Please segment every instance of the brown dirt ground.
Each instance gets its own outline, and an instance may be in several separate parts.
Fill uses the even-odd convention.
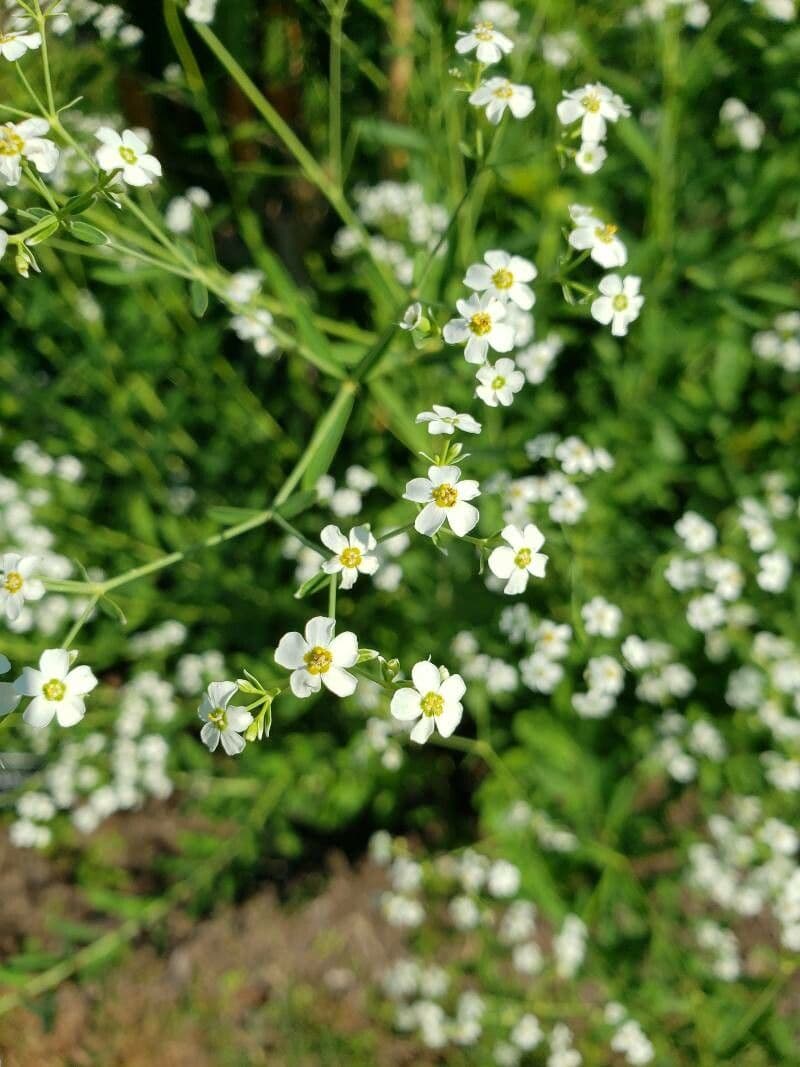
[[[294,906],[279,903],[274,889],[266,885],[242,905],[224,907],[199,923],[180,911],[129,947],[120,958],[0,1017],[0,1063],[5,1067],[231,1067],[265,1065],[281,1067],[347,1063],[349,1067],[380,1062],[381,1067],[426,1066],[409,1044],[382,1032],[379,1049],[373,1043],[367,987],[401,949],[401,941],[378,917],[374,896],[384,887],[385,874],[367,862],[353,869],[340,855],[328,858],[325,886],[313,900]],[[0,839],[0,961],[30,945],[55,947],[49,916],[97,922],[63,864],[34,852],[12,849],[4,835]],[[175,818],[131,814],[118,861],[145,881],[151,855],[177,846]],[[117,922],[106,919],[97,928],[98,936]],[[351,1059],[350,1042],[360,1055]]]

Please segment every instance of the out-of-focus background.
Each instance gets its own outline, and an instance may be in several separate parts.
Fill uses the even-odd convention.
[[[11,244],[0,264],[0,551],[39,555],[52,588],[0,631],[7,683],[78,625],[88,601],[67,586],[154,568],[99,601],[74,643],[100,680],[79,726],[32,731],[16,713],[0,721],[0,1050],[4,1067],[480,1064],[602,1067],[635,1064],[765,1067],[796,1062],[798,1033],[800,709],[798,566],[800,28],[793,0],[483,3],[481,13],[515,48],[483,73],[454,45],[476,16],[473,4],[427,0],[220,0],[211,23],[189,19],[180,4],[64,2],[48,18],[48,64],[64,132],[92,156],[98,126],[145,131],[164,177],[129,196],[139,215],[101,201],[31,249],[41,270],[19,277]],[[480,537],[534,521],[547,537],[548,572],[509,598],[468,541],[434,544],[410,530],[380,546],[381,569],[336,600],[337,625],[405,670],[428,656],[465,677],[464,717],[450,746],[410,743],[375,670],[348,700],[277,698],[270,733],[233,758],[202,746],[197,708],[208,683],[250,672],[267,685],[286,683],[272,656],[281,636],[328,610],[325,588],[295,597],[324,559],[309,546],[326,523],[388,531],[415,518],[402,492],[437,444],[414,419],[436,402],[476,416],[484,432],[465,441],[465,476],[482,482]],[[518,315],[513,354],[527,381],[509,408],[476,400],[474,370],[439,334],[466,293],[463,273],[492,248],[536,262],[534,315]],[[569,248],[576,203],[617,225],[646,304],[623,338],[589,314],[602,269]],[[624,98],[632,114],[608,126],[606,162],[593,173],[575,163],[576,140],[555,112],[563,93],[598,81]],[[45,88],[39,48],[0,63],[0,121],[21,122]],[[536,110],[493,127],[467,98],[482,73],[533,87]],[[51,131],[62,159],[43,181],[59,210],[95,179],[81,152]],[[273,500],[297,470],[286,524],[267,523],[161,568],[160,559],[225,533]],[[36,222],[32,186],[0,187],[9,237]],[[429,331],[394,328],[412,300],[421,300]]]

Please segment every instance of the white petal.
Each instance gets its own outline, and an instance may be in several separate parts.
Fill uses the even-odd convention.
[[[488,563],[490,569],[495,576],[504,580],[508,579],[516,568],[514,560],[515,554],[512,549],[504,546],[501,546],[494,549],[489,556]]]
[[[85,695],[93,691],[98,684],[98,680],[87,665],[80,665],[69,672],[64,680],[69,694],[79,695]]]
[[[56,717],[58,722],[61,727],[67,728],[75,725],[82,720],[85,714],[85,706],[83,701],[79,697],[71,698],[67,696],[63,700],[58,702],[56,709]]]
[[[410,736],[412,740],[420,744],[424,744],[430,737],[434,730],[434,726],[433,717],[423,715],[415,726],[411,732]]]
[[[352,695],[355,691],[357,687],[357,679],[346,671],[337,666],[333,666],[321,676],[323,684],[329,690],[339,697],[346,697]]]
[[[459,724],[461,720],[463,712],[463,706],[458,702],[453,702],[445,707],[441,714],[437,716],[435,722],[439,732],[444,737],[450,737]]]
[[[348,540],[337,525],[329,524],[324,527],[320,534],[321,543],[332,552],[338,555],[349,546]]]
[[[429,660],[424,660],[416,663],[412,669],[412,678],[414,685],[421,695],[425,695],[430,692],[438,692],[440,685],[440,676],[438,668]]]
[[[232,756],[240,754],[245,749],[245,739],[238,733],[231,730],[226,730],[221,733],[221,738],[222,746],[227,755]]]
[[[428,503],[416,517],[414,525],[417,532],[425,536],[432,536],[436,534],[444,523],[446,515],[446,511],[433,503]]]
[[[515,566],[504,589],[504,593],[510,595],[517,595],[521,593],[526,589],[528,581],[528,573],[526,569]]]
[[[390,710],[393,717],[402,721],[408,721],[416,719],[422,714],[420,704],[420,694],[414,689],[407,687],[397,691],[392,698]]]
[[[23,715],[24,721],[29,725],[37,729],[46,727],[53,719],[55,712],[55,705],[51,702],[46,700],[42,697],[37,697],[28,705]]]
[[[293,672],[290,677],[290,687],[293,694],[299,698],[305,698],[317,692],[321,689],[321,679],[320,675],[311,675],[306,669],[300,669]]]
[[[447,520],[453,532],[460,536],[464,536],[475,527],[479,520],[479,510],[473,505],[463,501],[458,501],[456,504],[447,510]]]
[[[310,647],[299,632],[291,632],[282,637],[275,652],[274,658],[279,665],[288,669],[295,669],[304,665],[304,657]]]
[[[466,690],[466,686],[462,677],[458,674],[452,674],[441,683],[439,693],[445,700],[446,705],[451,702],[457,702],[461,700]]]
[[[421,478],[416,478],[409,481],[406,486],[404,494],[404,499],[419,503],[425,503],[431,500],[431,483],[429,479]]]
[[[492,272],[489,267],[483,264],[474,264],[468,268],[464,280],[464,284],[473,289],[478,290],[486,290],[491,284]]]
[[[238,706],[232,706],[227,709],[226,715],[229,729],[235,731],[242,732],[253,723],[253,714],[242,707]]]
[[[308,621],[305,628],[305,636],[308,646],[328,648],[335,630],[335,619],[321,616],[317,616]]]
[[[210,752],[214,752],[219,744],[221,734],[217,727],[211,723],[206,723],[201,730],[200,735],[202,742],[206,745]]]
[[[43,675],[39,670],[27,666],[15,683],[15,690],[22,696],[37,696],[41,691],[43,685],[47,679]]]
[[[358,658],[358,645],[356,635],[352,632],[347,631],[340,634],[333,639],[329,646],[329,650],[333,658],[333,666],[346,668],[355,665]]]
[[[61,649],[50,649],[42,653],[39,663],[39,668],[42,674],[46,676],[46,680],[55,679],[64,680],[69,672],[69,654],[67,650]]]

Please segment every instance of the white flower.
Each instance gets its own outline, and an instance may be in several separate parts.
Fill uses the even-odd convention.
[[[494,125],[498,126],[507,108],[515,118],[523,119],[535,109],[535,100],[532,88],[526,85],[513,83],[502,77],[493,77],[482,83],[469,97],[469,103],[477,107],[485,107],[487,120]]]
[[[399,325],[402,330],[411,331],[419,327],[422,317],[422,306],[418,301],[408,306]]]
[[[434,404],[431,411],[420,412],[415,419],[416,424],[428,423],[428,432],[432,435],[452,435],[455,430],[479,435],[481,431],[481,424],[467,413],[458,413],[450,407]]]
[[[15,61],[19,59],[29,50],[38,49],[41,45],[41,35],[37,32],[29,32],[27,20],[16,18],[7,29],[0,28],[0,56],[9,61]]]
[[[509,54],[513,49],[514,45],[512,41],[502,33],[494,29],[492,22],[479,22],[469,31],[458,31],[455,48],[458,53],[463,55],[475,50],[477,60],[484,64],[492,64],[498,62],[504,54]]]
[[[54,143],[42,136],[49,131],[49,122],[40,118],[32,118],[16,124],[10,122],[0,126],[0,175],[9,186],[16,186],[20,181],[22,160],[26,159],[35,165],[39,172],[45,174],[51,173],[58,163],[59,153]]]
[[[416,663],[411,672],[413,687],[406,687],[397,691],[392,698],[390,710],[394,717],[403,721],[419,720],[410,733],[411,739],[421,744],[428,740],[436,728],[443,737],[450,737],[460,722],[463,712],[461,701],[466,689],[463,679],[459,674],[450,675],[445,668],[436,666],[427,660]]]
[[[214,682],[209,685],[198,709],[198,715],[204,724],[201,730],[201,739],[212,753],[216,750],[220,742],[226,755],[237,755],[242,752],[245,746],[245,739],[241,736],[254,720],[252,714],[244,708],[230,705],[231,698],[239,691],[235,682]]]
[[[476,389],[476,395],[489,406],[494,407],[499,405],[508,406],[512,404],[514,395],[520,391],[525,383],[525,375],[517,369],[513,360],[509,358],[501,358],[493,365],[488,363],[478,369],[476,377],[480,384]]]
[[[186,17],[192,21],[203,24],[210,24],[213,20],[217,3],[217,0],[190,0],[185,11]]]
[[[109,127],[103,126],[98,129],[96,135],[101,144],[95,155],[99,167],[106,172],[121,170],[122,179],[127,184],[138,187],[147,186],[162,174],[161,164],[152,154],[148,153],[146,143],[133,131],[127,128],[121,135]]]
[[[607,152],[605,148],[602,144],[591,141],[583,141],[580,148],[575,155],[575,163],[581,172],[587,174],[592,174],[596,173],[601,169],[607,158]]]
[[[774,551],[763,555],[759,559],[759,571],[756,577],[757,583],[761,589],[773,593],[779,593],[785,590],[791,575],[792,567],[789,557],[783,551]]]
[[[496,299],[504,303],[510,301],[524,310],[528,310],[535,304],[535,294],[526,283],[534,280],[537,276],[537,269],[533,263],[519,256],[512,255],[500,250],[490,250],[484,254],[484,264],[474,264],[468,268],[464,281],[467,287],[484,293],[488,297]],[[509,349],[497,349],[504,352]]]
[[[481,297],[473,293],[468,299],[457,301],[457,309],[462,317],[454,317],[443,328],[443,338],[449,344],[462,344],[466,342],[464,356],[469,363],[484,364],[489,348],[499,352],[509,352],[514,344],[514,333],[512,328],[501,321],[505,316],[505,307],[500,301],[488,294]]]
[[[581,215],[569,236],[569,245],[578,250],[590,250],[590,257],[603,268],[623,267],[627,261],[627,253],[624,243],[616,236],[618,227],[604,222],[593,215]]]
[[[694,511],[687,511],[675,524],[674,529],[685,545],[688,550],[694,553],[701,553],[707,551],[715,545],[717,538],[716,528],[706,519]]]
[[[543,652],[537,651],[521,660],[519,664],[522,682],[529,688],[536,692],[551,693],[557,687],[564,675],[563,667],[556,661]]]
[[[5,682],[0,684],[0,716],[6,715],[15,709],[21,698],[14,685],[10,683]],[[6,656],[0,653],[0,675],[6,674],[10,669],[10,662]]]
[[[692,628],[705,633],[713,630],[725,623],[725,607],[722,600],[715,593],[707,593],[692,599],[687,606],[687,621]]]
[[[538,552],[545,540],[544,536],[535,524],[528,524],[522,530],[510,524],[503,529],[502,536],[508,545],[495,548],[489,556],[488,563],[493,574],[506,582],[504,592],[509,595],[519,594],[527,588],[529,575],[540,578],[544,577],[548,556]]]
[[[0,610],[4,609],[8,620],[13,621],[20,617],[25,600],[36,601],[42,598],[45,592],[45,588],[42,582],[32,576],[37,569],[38,559],[34,556],[21,556],[10,552],[0,559]]]
[[[277,346],[271,331],[274,322],[272,314],[266,309],[260,308],[254,310],[243,312],[231,318],[230,325],[240,340],[251,342],[257,353],[264,358],[275,352]]]
[[[471,17],[473,22],[489,22],[503,30],[513,31],[517,26],[519,19],[519,13],[502,0],[481,0]]]
[[[331,524],[324,527],[320,535],[321,542],[336,555],[321,566],[324,572],[330,574],[342,573],[341,587],[344,591],[353,587],[360,573],[370,575],[377,571],[379,564],[377,556],[368,554],[375,549],[377,543],[368,526],[361,526],[350,529],[349,537],[345,537],[338,526]]]
[[[310,620],[305,627],[305,637],[297,632],[291,632],[283,636],[275,653],[275,660],[281,666],[291,670],[290,687],[295,696],[304,698],[320,691],[322,685],[337,696],[344,697],[352,695],[357,685],[357,679],[345,669],[356,665],[358,657],[357,635],[348,631],[334,637],[336,619],[318,616]]]
[[[581,607],[581,613],[587,633],[612,638],[616,636],[622,619],[622,612],[617,606],[609,602],[602,597],[597,596]]]
[[[583,141],[598,142],[604,140],[608,122],[616,123],[620,117],[627,117],[630,113],[630,109],[618,95],[601,83],[594,83],[570,92],[564,92],[564,98],[557,106],[558,119],[566,126],[581,118],[581,136]]]
[[[613,336],[625,336],[631,322],[638,318],[644,299],[639,292],[641,279],[637,276],[628,275],[623,279],[617,274],[608,274],[600,282],[598,288],[602,295],[594,300],[591,306],[591,313],[595,320],[604,325],[611,323]]]
[[[426,536],[435,536],[446,520],[454,533],[459,536],[465,536],[479,521],[478,508],[467,502],[480,495],[479,482],[472,480],[459,481],[462,471],[456,466],[434,466],[429,467],[428,478],[414,478],[406,484],[404,499],[425,505],[415,520],[415,530]]]
[[[494,862],[488,871],[487,885],[488,893],[499,900],[514,896],[519,890],[521,880],[520,869],[508,861],[500,859]]]
[[[65,727],[73,726],[81,720],[85,713],[84,697],[96,687],[98,681],[88,666],[83,665],[70,669],[71,657],[69,651],[62,649],[49,649],[42,653],[38,669],[26,668],[15,684],[18,695],[33,698],[25,710],[23,717],[26,723],[35,728],[42,728],[48,725],[55,715],[60,726]]]

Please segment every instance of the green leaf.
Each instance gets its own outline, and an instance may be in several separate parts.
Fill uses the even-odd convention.
[[[327,415],[321,420],[301,462],[304,466],[302,484],[305,489],[313,488],[321,476],[326,473],[337,451],[347,425],[355,401],[355,387],[346,383],[339,392]]]
[[[37,232],[27,239],[27,244],[32,245],[37,245],[44,242],[59,230],[60,223],[57,217],[51,216],[49,220],[42,223],[41,227]]]
[[[196,318],[202,318],[205,314],[207,310],[209,301],[209,294],[207,289],[202,283],[197,280],[193,280],[190,285],[190,295],[192,311]]]
[[[83,243],[96,246],[107,244],[107,237],[100,229],[82,221],[74,221],[70,227],[70,232],[75,238]]]

